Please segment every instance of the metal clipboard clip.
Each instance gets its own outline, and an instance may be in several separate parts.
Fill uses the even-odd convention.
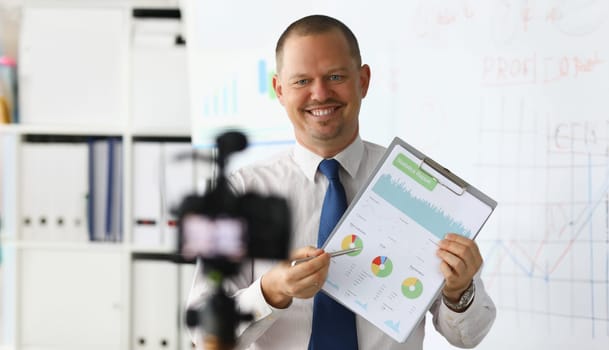
[[[419,169],[425,173],[429,176],[433,178],[441,185],[457,195],[460,196],[464,194],[469,186],[469,184],[436,162],[432,159],[428,157],[424,157],[419,164]]]

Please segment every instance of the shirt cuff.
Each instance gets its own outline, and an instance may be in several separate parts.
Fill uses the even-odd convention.
[[[279,309],[272,306],[267,303],[262,292],[261,283],[261,278],[257,278],[248,288],[242,290],[236,295],[239,307],[242,311],[251,313],[253,317],[253,322],[257,322],[263,319],[267,319],[269,321],[275,321],[286,309]]]
[[[454,327],[459,324],[462,320],[467,318],[467,315],[473,311],[475,312],[476,309],[480,308],[480,303],[477,303],[477,295],[474,295],[473,299],[469,305],[465,310],[460,312],[452,310],[444,301],[444,295],[440,295],[442,312],[446,314],[446,318],[449,324]]]
[[[441,299],[438,318],[438,325],[441,332],[452,345],[470,348],[476,346],[485,336],[488,332],[495,318],[496,312],[494,304],[486,292],[480,280],[474,279],[476,286],[475,295],[469,307],[461,313],[451,310]]]

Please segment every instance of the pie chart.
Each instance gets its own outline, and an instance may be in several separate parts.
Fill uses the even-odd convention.
[[[385,256],[378,256],[372,260],[371,269],[374,275],[378,277],[386,277],[391,274],[393,268],[393,264],[389,258]]]
[[[410,299],[414,299],[419,297],[423,291],[423,286],[422,282],[418,279],[414,277],[409,277],[403,281],[402,286],[402,292],[404,296]]]
[[[347,236],[342,240],[341,245],[341,249],[361,248],[360,250],[353,252],[347,254],[347,255],[352,256],[356,256],[362,252],[363,246],[363,241],[357,236],[353,234]]]

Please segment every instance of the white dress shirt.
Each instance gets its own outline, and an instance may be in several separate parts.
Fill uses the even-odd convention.
[[[280,196],[287,199],[291,209],[293,235],[291,241],[292,248],[316,245],[321,209],[328,182],[325,176],[316,170],[322,158],[297,144],[293,148],[268,161],[243,168],[230,176],[231,183],[238,192],[254,191],[260,194]],[[239,329],[238,349],[274,349],[278,350],[307,349],[311,328],[313,299],[295,299],[287,309],[277,309],[267,304],[261,291],[260,277],[275,264],[270,261],[257,260],[253,262],[243,262],[242,272],[226,286],[233,292],[239,309],[254,314],[254,321],[243,325]],[[480,279],[475,276],[476,294],[470,307],[463,313],[452,312],[439,297],[430,308],[435,328],[453,345],[461,347],[472,347],[478,344],[488,332],[495,318],[496,310]],[[364,184],[384,153],[385,148],[362,140],[358,137],[351,145],[334,157],[341,165],[340,176],[349,203]],[[398,343],[363,318],[357,315],[356,319],[359,348],[365,350],[422,350],[425,317],[405,343]],[[192,306],[205,301],[209,288],[198,266],[188,302]],[[202,333],[197,330],[193,333],[193,340],[198,343]]]

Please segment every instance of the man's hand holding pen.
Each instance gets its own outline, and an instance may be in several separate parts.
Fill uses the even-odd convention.
[[[313,297],[321,288],[326,279],[331,258],[330,254],[319,248],[308,246],[297,250],[293,253],[292,260],[311,258],[307,261],[293,266],[291,262],[287,261],[276,265],[261,278],[261,286],[262,292],[268,304],[277,308],[287,308],[291,303],[293,298],[298,298],[305,299]]]

